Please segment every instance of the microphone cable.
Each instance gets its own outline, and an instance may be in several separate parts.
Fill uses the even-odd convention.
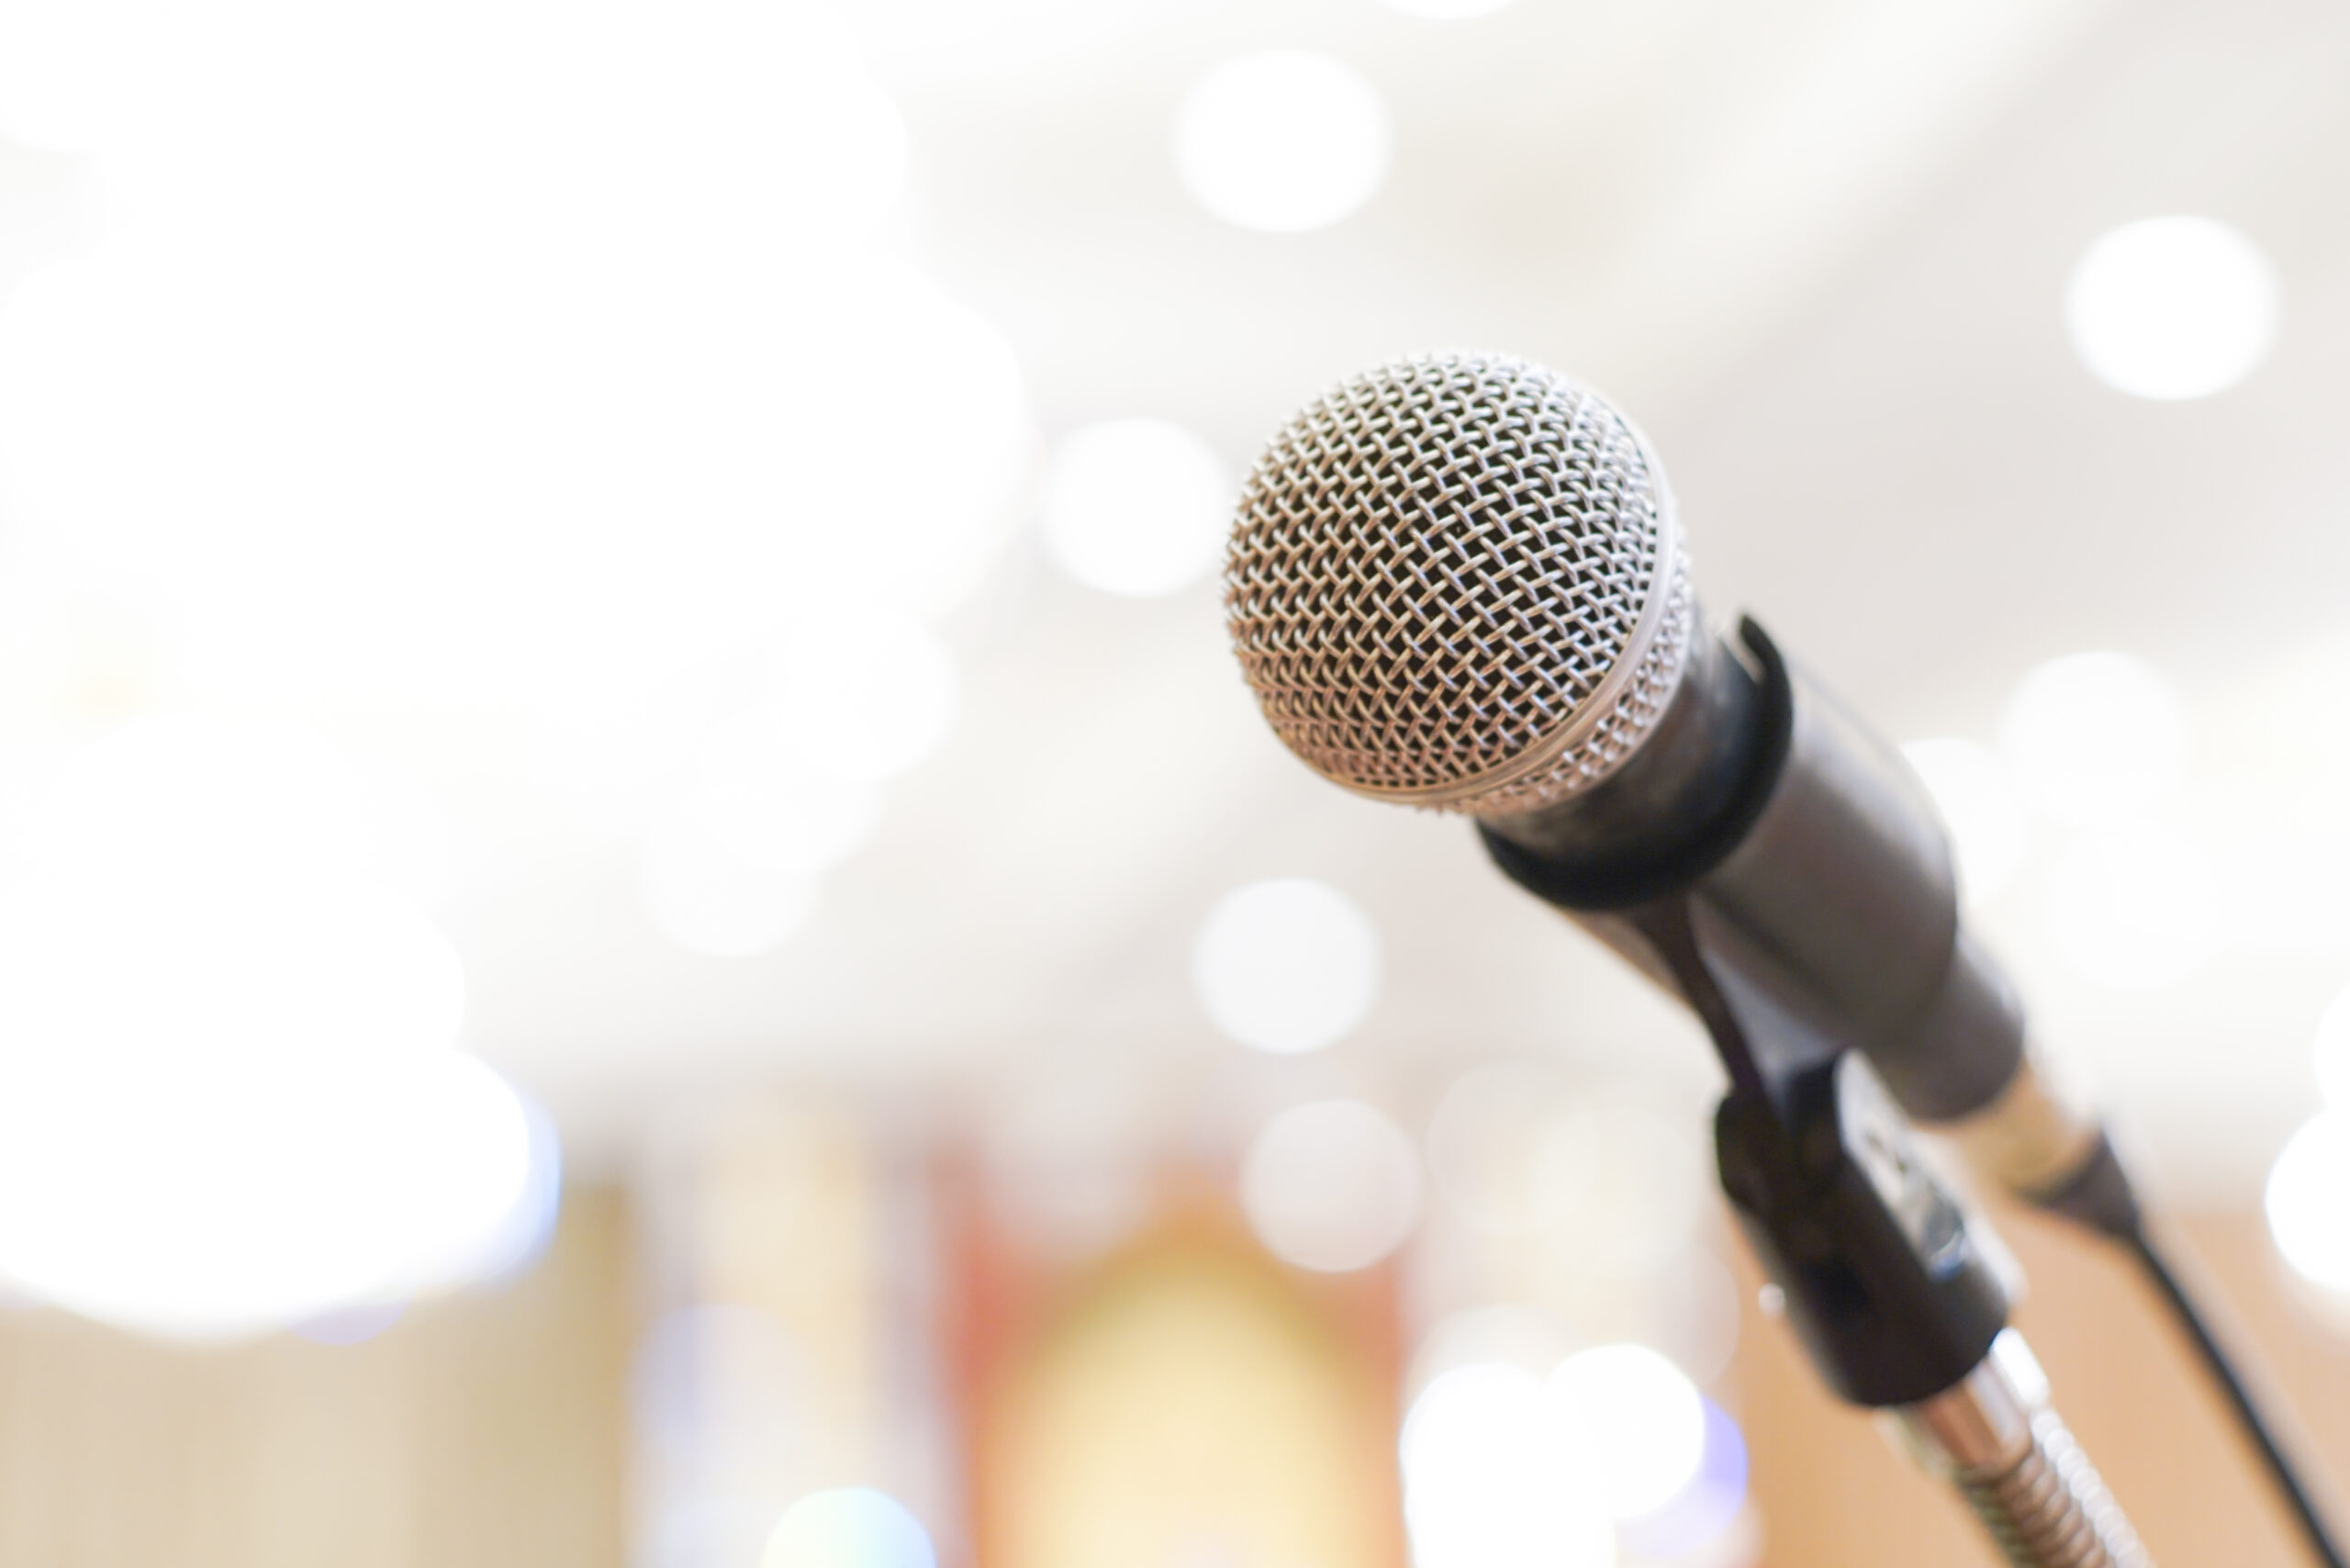
[[[2142,1219],[2115,1235],[2169,1307],[2174,1319],[2185,1332],[2210,1377],[2224,1395],[2244,1432],[2251,1440],[2316,1560],[2329,1568],[2350,1568],[2332,1536],[2297,1468],[2272,1430],[2249,1386],[2200,1307]]]

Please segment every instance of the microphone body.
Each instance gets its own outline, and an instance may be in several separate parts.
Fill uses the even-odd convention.
[[[2091,1197],[2070,1189],[2098,1160],[2100,1135],[2093,1118],[2053,1089],[2032,1058],[2020,1002],[2004,974],[1964,926],[1950,847],[1930,802],[1908,764],[1807,676],[1790,668],[1751,619],[1739,628],[1742,650],[1708,637],[1693,647],[1677,692],[1636,753],[1592,790],[1533,811],[1480,819],[1481,836],[1499,868],[1670,990],[1680,986],[1630,912],[1656,897],[1686,897],[1692,932],[1717,980],[1759,994],[1810,1027],[1801,1036],[1819,1057],[1844,1044],[1863,1051],[1907,1114],[1955,1133],[1984,1173],[2034,1199]],[[1812,1063],[1789,1059],[1767,1064],[1791,1072]]]
[[[1273,729],[1307,765],[1358,794],[1470,814],[1501,868],[1687,1001],[1715,1027],[1699,991],[1748,996],[1796,1027],[1770,1030],[1774,1052],[1796,1058],[1860,1049],[1906,1113],[1952,1132],[1983,1173],[2029,1198],[2119,1233],[2138,1215],[2100,1129],[2037,1070],[2014,991],[1962,923],[1951,853],[1933,808],[1903,759],[1786,662],[1751,620],[1732,644],[1707,633],[1687,576],[1673,498],[1646,439],[1597,395],[1540,367],[1501,356],[1451,355],[1401,362],[1332,388],[1276,436],[1245,486],[1226,569],[1226,613],[1242,668]],[[1695,953],[1665,952],[1642,915],[1668,899]]]
[[[1829,1383],[1850,1399],[1898,1407],[1919,1446],[1965,1491],[2011,1561],[2143,1568],[2145,1554],[2052,1412],[2034,1409],[1996,1362],[2007,1303],[1961,1212],[1908,1148],[1903,1111],[1953,1136],[1975,1169],[2024,1198],[2116,1238],[2138,1260],[2175,1310],[2323,1563],[2345,1564],[2290,1461],[2145,1226],[2126,1175],[2098,1123],[2041,1072],[2012,988],[1963,924],[1948,841],[1920,785],[1903,760],[1787,663],[1751,619],[1730,644],[1707,634],[1688,584],[1673,499],[1647,441],[1605,400],[1555,373],[1504,355],[1450,354],[1394,363],[1331,388],[1279,432],[1246,482],[1226,563],[1225,615],[1243,673],[1276,734],[1308,766],[1357,794],[1469,814],[1498,866],[1681,997],[1705,1024],[1731,1081],[1715,1121],[1722,1185]]]

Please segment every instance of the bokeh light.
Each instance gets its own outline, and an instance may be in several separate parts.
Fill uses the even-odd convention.
[[[1315,1050],[1343,1037],[1362,1021],[1376,998],[1379,977],[1379,940],[1370,919],[1346,897],[1326,884],[1304,879],[1280,879],[1248,884],[1225,896],[1210,912],[1195,941],[1192,965],[1195,989],[1210,1018],[1228,1037],[1262,1050],[1285,1054]]]
[[[2075,348],[2093,376],[2116,390],[2144,398],[2172,400],[2205,397],[2238,383],[2266,358],[2275,339],[2278,315],[2278,290],[2274,268],[2256,245],[2238,230],[2207,217],[2170,216],[2132,222],[2100,236],[2077,261],[2065,291],[2064,318]]]
[[[1000,333],[913,268],[878,252],[879,222],[902,186],[906,140],[897,111],[823,7],[719,1],[683,12],[552,13],[530,0],[319,12],[256,0],[203,8],[201,28],[141,0],[95,0],[124,102],[170,107],[105,162],[106,228],[95,246],[25,281],[0,314],[0,458],[18,545],[50,579],[135,599],[163,630],[173,676],[198,694],[236,700],[366,696],[540,713],[677,669],[846,596],[926,618],[969,592],[1004,537],[1035,447],[1017,363]],[[42,17],[75,9],[38,3],[0,13],[0,78],[50,77]],[[912,388],[946,419],[891,420]],[[157,49],[168,81],[138,81]]]
[[[1473,1070],[1447,1091],[1429,1124],[1428,1159],[1434,1184],[1449,1205],[1475,1226],[1500,1234],[1540,1233],[1580,1272],[1623,1275],[1659,1266],[1687,1245],[1709,1199],[1710,1184],[1701,1138],[1641,1106],[1620,1103],[1539,1062],[1500,1062]]]
[[[2295,1132],[2277,1157],[2266,1184],[2265,1207],[2269,1228],[2279,1252],[2298,1273],[2326,1291],[2350,1294],[2350,1112],[2328,1108]]]
[[[1707,1427],[1702,1398],[1686,1376],[1666,1358],[1643,1345],[1618,1344],[1593,1348],[1570,1356],[1552,1374],[1550,1391],[1589,1435],[1600,1500],[1613,1518],[1622,1519],[1652,1513],[1679,1495],[1697,1474],[1705,1453]]]
[[[1419,1214],[1418,1151],[1407,1135],[1378,1109],[1358,1100],[1334,1100],[1296,1106],[1275,1115],[1257,1135],[1243,1163],[1240,1189],[1243,1205],[1254,1231],[1268,1249],[1285,1260],[1308,1269],[1334,1272],[1361,1269],[1384,1258],[1404,1239]]]
[[[778,872],[815,873],[838,865],[862,846],[878,823],[881,801],[872,783],[825,768],[828,749],[811,745],[799,705],[778,703],[757,707],[713,727],[685,785],[655,816],[655,829],[702,836],[742,862]]]
[[[29,1294],[126,1326],[187,1337],[242,1334],[445,1286],[502,1269],[543,1240],[554,1199],[534,1172],[554,1162],[552,1134],[488,1067],[454,1048],[464,1010],[464,977],[454,950],[422,911],[445,866],[437,835],[409,798],[307,731],[183,716],[140,722],[80,749],[16,812],[6,840],[16,874],[0,894],[0,1271]]]
[[[1239,56],[1212,68],[1194,84],[1179,108],[1172,140],[1176,168],[1192,196],[1214,216],[1243,228],[1275,232],[1298,232],[1327,227],[1357,210],[1383,183],[1391,156],[1392,132],[1388,109],[1376,89],[1353,68],[1326,54],[1282,49]]]
[[[187,1337],[238,1335],[314,1318],[335,1308],[473,1278],[507,1234],[530,1185],[530,1126],[511,1090],[472,1057],[443,1050],[357,1060],[274,1063],[169,1057],[141,1062],[133,1077],[119,1063],[82,1058],[8,1064],[0,1120],[0,1271],[26,1292],[94,1317],[156,1333]]]
[[[2167,684],[2144,662],[2119,652],[2098,651],[2054,658],[2027,672],[2005,708],[2000,725],[2000,746],[2034,805],[2063,821],[2087,826],[2151,811],[2177,788],[2188,735],[2184,709]]]
[[[317,731],[288,724],[181,713],[142,718],[65,755],[33,804],[6,823],[6,852],[24,870],[82,877],[129,877],[202,884],[333,884],[369,888],[407,905],[427,908],[445,893],[450,874],[447,829],[435,804],[422,790],[339,747]]]
[[[657,822],[639,847],[637,868],[646,910],[663,935],[680,948],[710,957],[737,958],[759,957],[775,951],[803,927],[817,907],[822,884],[809,873],[778,868],[744,857],[735,843],[712,831],[713,823],[689,815],[670,815]]]
[[[1723,1540],[1741,1518],[1748,1495],[1749,1465],[1745,1439],[1736,1421],[1714,1401],[1704,1400],[1704,1453],[1695,1473],[1682,1490],[1656,1510],[1619,1524],[1619,1540],[1628,1555],[1651,1562],[1681,1562]]]
[[[936,1553],[928,1533],[910,1511],[885,1493],[862,1486],[817,1491],[793,1504],[778,1524],[762,1559],[761,1568],[936,1568]]]
[[[2131,824],[2082,834],[2061,854],[2049,874],[2045,919],[2055,950],[2075,972],[2106,989],[2127,993],[2172,987],[2192,978],[2213,955],[2218,936],[2216,876],[2209,853],[2195,838],[2154,824]]]
[[[1598,1462],[1583,1431],[1533,1372],[1507,1363],[1475,1363],[1440,1373],[1424,1387],[1411,1406],[1398,1442],[1406,1522],[1416,1568],[1613,1568],[1617,1545],[1606,1506],[1592,1488]]]
[[[553,1242],[561,1215],[565,1170],[560,1137],[554,1120],[542,1106],[518,1092],[528,1137],[526,1170],[519,1194],[494,1226],[481,1234],[460,1268],[446,1271],[487,1283],[518,1275],[537,1262]]]
[[[875,601],[860,607],[834,606],[803,615],[779,644],[773,661],[776,695],[768,719],[773,744],[792,750],[810,773],[855,781],[878,781],[905,773],[933,756],[953,733],[961,683],[954,657],[939,635],[912,617]]]
[[[1971,904],[1989,900],[2006,885],[2022,861],[2029,834],[2021,795],[1998,755],[1975,742],[1954,738],[1935,738],[1906,744],[1901,752],[1925,786],[1949,834],[1963,897]]]
[[[1416,1390],[1455,1368],[1483,1363],[1506,1363],[1538,1374],[1548,1374],[1583,1341],[1561,1314],[1524,1302],[1500,1302],[1460,1309],[1438,1321],[1423,1337],[1412,1361],[1407,1385]]]
[[[1078,581],[1103,591],[1130,597],[1171,593],[1204,577],[1221,555],[1236,498],[1225,465],[1203,440],[1179,424],[1159,419],[1129,418],[1086,424],[1062,438],[1052,454],[1040,505],[1045,542],[1057,564]]]

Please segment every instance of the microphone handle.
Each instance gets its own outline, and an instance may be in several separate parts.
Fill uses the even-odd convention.
[[[1639,752],[1595,790],[1539,812],[1480,821],[1481,837],[1503,872],[1569,915],[1669,990],[1680,988],[1637,924],[1637,912],[1665,897],[1685,900],[1695,934],[1717,973],[1729,974],[1808,1025],[1807,1036],[1860,1049],[1908,1115],[1954,1136],[1980,1172],[2005,1188],[2118,1236],[2138,1217],[2096,1119],[2035,1064],[2015,990],[1961,922],[1952,855],[1932,805],[1908,765],[1821,689],[1792,671],[1768,635],[1751,618],[1740,622],[1737,649],[1708,639],[1693,651],[1682,689]]]

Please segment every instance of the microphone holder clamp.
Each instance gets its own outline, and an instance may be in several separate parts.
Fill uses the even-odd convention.
[[[1756,1256],[1785,1295],[1786,1316],[1830,1388],[1847,1402],[1889,1413],[1914,1459],[1958,1489],[2012,1568],[2152,1568],[2150,1557],[2087,1457],[2047,1402],[2045,1383],[2007,1317],[2010,1301],[1986,1225],[1953,1198],[1919,1149],[1910,1127],[1861,1052],[1843,1047],[1774,998],[1707,964],[1685,902],[1668,897],[1632,915],[1706,1022],[1733,1081],[1714,1119],[1719,1182]]]

